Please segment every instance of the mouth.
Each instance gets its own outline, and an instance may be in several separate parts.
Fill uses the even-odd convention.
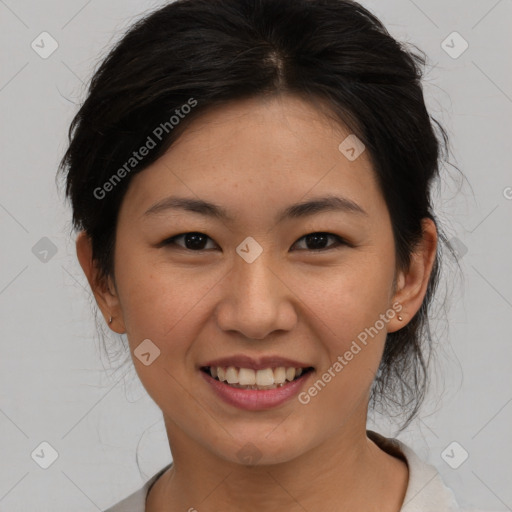
[[[264,391],[282,388],[300,379],[304,379],[315,368],[311,367],[294,367],[288,366],[270,367],[257,369],[232,366],[204,366],[199,369],[208,376],[217,381],[235,389]]]
[[[315,371],[314,367],[276,354],[257,357],[251,357],[246,354],[234,354],[230,356],[203,362],[197,367],[200,375],[214,395],[225,403],[242,410],[251,411],[262,411],[281,406],[288,402],[301,391]]]

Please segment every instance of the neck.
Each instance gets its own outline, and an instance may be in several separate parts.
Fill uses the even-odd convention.
[[[340,512],[359,510],[387,512],[399,512],[409,480],[406,463],[381,450],[374,442],[367,438],[364,423],[347,430],[342,428],[325,442],[289,461],[277,464],[248,466],[223,459],[193,441],[182,431],[166,420],[166,426],[173,454],[173,466],[155,483],[146,503],[146,511],[174,512],[179,510],[209,512],[216,510],[258,512],[262,510],[285,510],[289,512],[303,512],[307,510],[336,510]]]

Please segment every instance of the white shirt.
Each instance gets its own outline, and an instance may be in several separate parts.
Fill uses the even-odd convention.
[[[444,484],[436,468],[422,461],[412,449],[397,439],[387,438],[373,431],[367,431],[367,436],[382,449],[388,453],[403,459],[407,463],[409,470],[409,479],[405,497],[400,512],[453,512],[462,510],[459,506],[452,491]],[[145,501],[152,484],[169,468],[171,463],[153,476],[143,487],[104,512],[145,512]]]

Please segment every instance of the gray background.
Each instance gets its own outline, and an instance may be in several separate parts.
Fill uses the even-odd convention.
[[[159,410],[143,390],[131,365],[118,368],[101,353],[95,327],[92,299],[75,255],[74,237],[70,236],[70,211],[54,183],[56,168],[66,146],[67,128],[84,94],[84,87],[104,52],[140,14],[163,3],[146,1],[50,0],[38,1],[0,0],[0,80],[1,144],[0,233],[2,241],[0,271],[0,511],[100,511],[136,489],[171,459]],[[449,315],[438,326],[437,362],[430,398],[421,415],[399,438],[411,444],[423,458],[436,466],[464,506],[499,511],[512,510],[511,462],[512,370],[512,284],[511,259],[512,179],[510,148],[512,109],[511,37],[512,4],[510,0],[449,1],[391,0],[361,2],[380,17],[393,36],[417,45],[429,55],[431,66],[423,83],[429,110],[447,127],[452,146],[451,160],[468,177],[468,183],[459,184],[455,170],[447,165],[446,178],[436,198],[437,210],[453,246],[460,254],[463,279],[457,278],[454,262],[447,258],[445,286],[451,291]],[[45,30],[59,43],[56,51],[44,60],[30,45]],[[470,44],[463,54],[454,59],[440,45],[455,30]],[[391,436],[394,426],[375,416],[369,426]],[[44,440],[55,449],[59,457],[47,470],[40,467],[50,455],[50,449],[39,446]],[[454,52],[461,48],[461,40],[447,39]],[[456,470],[449,466],[461,461],[464,449],[470,455]],[[440,455],[455,440],[459,445],[448,449],[449,459]],[[123,350],[118,337],[110,340]]]

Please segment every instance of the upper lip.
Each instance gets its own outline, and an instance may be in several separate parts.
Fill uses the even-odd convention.
[[[257,370],[269,368],[285,367],[308,368],[312,366],[295,360],[278,356],[265,356],[257,358],[252,358],[245,355],[236,355],[212,360],[200,365],[200,367],[227,367],[231,366],[241,368],[247,368]]]

